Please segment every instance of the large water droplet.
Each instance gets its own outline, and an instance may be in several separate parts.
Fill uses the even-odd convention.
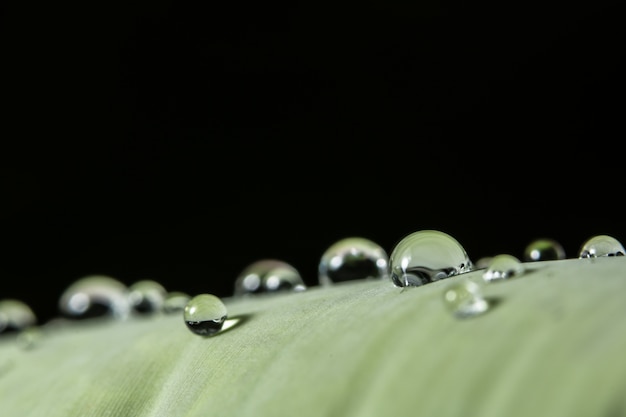
[[[159,283],[153,280],[142,280],[134,283],[128,288],[131,305],[135,312],[143,314],[151,314],[161,312],[167,295],[167,290]]]
[[[390,256],[390,272],[393,284],[400,287],[418,286],[452,276],[468,272],[474,268],[465,250],[458,241],[448,234],[437,230],[421,230],[410,234],[402,239],[395,247]]]
[[[559,242],[550,238],[538,238],[529,243],[524,250],[523,260],[529,262],[544,261],[561,260],[566,258],[565,250]]]
[[[579,258],[611,257],[612,256],[625,256],[626,251],[620,241],[613,237],[608,235],[596,235],[584,242],[579,251]]]
[[[220,298],[212,294],[200,294],[191,298],[184,308],[184,320],[188,328],[195,334],[209,336],[219,332],[222,328],[227,317],[227,308]]]
[[[321,285],[328,285],[334,283],[362,279],[384,279],[388,277],[388,255],[384,249],[380,245],[373,241],[362,237],[349,237],[340,240],[329,246],[322,255],[318,267],[318,280]]]
[[[24,302],[17,299],[8,298],[0,300],[0,333],[21,331],[37,323],[37,318],[33,310]]]
[[[494,256],[486,270],[483,274],[483,279],[488,282],[507,279],[523,274],[525,270],[525,266],[521,263],[519,259],[509,254],[499,254]]]
[[[486,312],[489,308],[489,302],[483,297],[481,287],[477,283],[463,278],[444,288],[443,299],[446,306],[454,315],[460,318],[472,317]]]
[[[168,292],[164,301],[163,308],[163,312],[166,314],[173,314],[183,312],[186,305],[191,298],[191,296],[186,293],[178,291],[172,291]]]
[[[284,261],[275,259],[263,259],[254,262],[242,270],[235,280],[234,295],[269,293],[280,291],[301,291],[306,289],[305,283],[298,270],[290,264]]]
[[[121,282],[111,277],[104,275],[91,275],[82,278],[76,281],[68,287],[62,294],[59,301],[59,308],[62,315],[66,317],[79,319],[97,317],[112,317],[118,319],[127,319],[133,309],[130,302],[128,287]]]

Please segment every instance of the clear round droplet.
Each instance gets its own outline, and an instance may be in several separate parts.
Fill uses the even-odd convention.
[[[59,310],[64,317],[75,319],[81,319],[99,317],[111,317],[117,319],[124,319],[128,318],[132,310],[128,288],[125,284],[109,276],[103,275],[92,275],[81,278],[66,288],[59,300]]]
[[[131,284],[128,288],[130,302],[134,312],[141,314],[154,314],[162,311],[166,296],[167,296],[167,290],[159,282],[152,280],[141,280]]]
[[[447,309],[453,313],[457,317],[462,318],[471,317],[485,313],[490,307],[488,301],[483,297],[481,288],[476,282],[465,279],[461,279],[446,287],[443,294],[443,299]]]
[[[596,235],[584,242],[579,251],[579,258],[592,258],[601,257],[624,256],[626,251],[620,241],[613,237],[608,235]]]
[[[186,305],[191,298],[191,296],[186,293],[178,291],[171,291],[167,293],[165,298],[162,310],[165,314],[174,314],[178,313],[183,312]]]
[[[321,285],[329,285],[335,283],[353,280],[364,279],[384,279],[388,277],[388,265],[389,257],[386,251],[380,245],[373,241],[362,237],[349,237],[340,240],[328,247],[323,254],[318,265],[318,280]]]
[[[183,312],[184,320],[188,328],[194,333],[199,335],[208,336],[215,334],[221,330],[227,317],[227,310],[225,305],[220,298],[212,294],[200,294],[191,298],[186,305]]]
[[[521,261],[513,255],[507,254],[499,254],[494,256],[486,270],[483,274],[483,279],[488,282],[508,279],[523,274],[525,271],[525,267]]]
[[[0,333],[18,332],[31,326],[34,326],[37,322],[37,318],[33,310],[24,302],[17,299],[8,298],[0,300]]]
[[[556,240],[549,238],[541,238],[531,241],[525,248],[523,256],[523,260],[529,262],[544,261],[561,260],[566,258],[566,254],[562,245]]]
[[[242,270],[235,280],[234,291],[234,295],[269,293],[281,291],[304,291],[307,287],[299,271],[293,266],[285,261],[274,259],[262,259],[252,263]]]
[[[435,281],[471,271],[473,269],[473,265],[462,245],[449,234],[435,230],[421,230],[412,233],[402,239],[395,247],[390,256],[390,273],[392,281],[398,287],[420,286]]]

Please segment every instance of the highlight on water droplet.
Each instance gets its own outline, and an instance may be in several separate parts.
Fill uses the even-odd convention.
[[[185,323],[192,332],[199,335],[208,336],[213,335],[221,330],[227,317],[227,308],[220,298],[212,294],[200,294],[191,298],[186,305],[184,309],[183,315]]]
[[[58,306],[63,317],[75,319],[81,319],[99,317],[108,317],[123,320],[128,318],[132,310],[129,294],[128,287],[117,279],[104,275],[89,275],[79,279],[66,288],[60,297]]]
[[[154,314],[162,311],[166,296],[167,296],[167,291],[164,286],[156,281],[147,279],[135,282],[128,287],[130,303],[134,312],[141,314]]]
[[[508,279],[523,274],[525,271],[525,267],[521,261],[515,256],[508,254],[499,254],[494,256],[486,270],[483,274],[483,279],[488,282]]]
[[[0,333],[18,332],[31,326],[36,325],[37,321],[36,315],[29,305],[19,299],[7,298],[0,300]]]
[[[322,255],[318,267],[318,280],[320,285],[329,285],[335,283],[363,279],[383,279],[388,278],[388,266],[389,256],[382,246],[375,242],[369,239],[361,237],[348,237],[337,241],[328,247]]]
[[[539,238],[530,242],[524,249],[523,260],[527,262],[561,260],[566,259],[566,254],[562,245],[554,239],[550,238]]]
[[[420,286],[435,281],[471,271],[473,269],[473,265],[464,248],[455,238],[445,232],[434,230],[421,230],[412,233],[400,240],[394,248],[390,256],[390,273],[393,284],[400,287]]]
[[[272,293],[280,291],[304,291],[307,287],[299,271],[292,265],[284,261],[276,259],[261,259],[250,264],[241,271],[236,278],[234,288],[234,296],[249,294]]]
[[[600,235],[595,235],[584,242],[579,251],[579,258],[613,257],[614,256],[625,256],[626,251],[620,241],[609,235],[602,234]]]
[[[191,298],[189,294],[179,291],[171,291],[167,293],[165,298],[162,310],[165,314],[173,314],[183,312],[186,305]]]
[[[459,276],[459,279],[445,288],[443,294],[443,300],[448,310],[456,316],[460,318],[464,318],[476,316],[484,313],[489,309],[490,305],[483,295],[480,286],[475,282]]]

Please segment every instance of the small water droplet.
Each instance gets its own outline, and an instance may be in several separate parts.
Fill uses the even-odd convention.
[[[579,252],[579,258],[592,258],[601,257],[624,256],[626,251],[620,241],[613,237],[608,235],[596,235],[584,242]]]
[[[110,317],[122,320],[128,318],[132,310],[129,296],[128,287],[121,282],[111,277],[103,275],[91,275],[79,279],[65,289],[59,300],[59,308],[62,315],[69,318],[80,319],[98,317]]]
[[[444,288],[443,299],[446,306],[454,315],[460,318],[464,318],[471,317],[485,313],[490,307],[489,302],[483,297],[481,287],[475,282],[463,278]]]
[[[435,281],[471,271],[474,267],[465,250],[458,241],[448,234],[437,230],[421,230],[412,233],[403,238],[395,247],[390,256],[390,272],[393,284],[399,287],[420,286]]]
[[[388,277],[388,255],[384,249],[380,245],[373,241],[362,237],[349,237],[340,240],[329,246],[322,255],[318,267],[318,280],[321,285],[328,285],[339,282],[362,279],[384,279]]]
[[[151,314],[161,312],[167,295],[167,290],[159,283],[153,280],[141,280],[132,284],[128,287],[130,303],[135,312],[142,314]]]
[[[38,326],[33,325],[27,327],[23,329],[18,333],[16,338],[16,342],[21,349],[26,350],[30,350],[38,346],[43,338],[43,334],[41,330]]]
[[[549,238],[540,238],[534,240],[527,245],[524,251],[523,260],[529,262],[544,261],[561,260],[566,258],[566,254],[562,245],[556,240]]]
[[[474,270],[483,269],[487,268],[491,262],[493,258],[492,256],[484,256],[480,258],[475,262],[474,263]]]
[[[499,254],[493,257],[487,269],[483,274],[483,279],[488,282],[507,279],[523,274],[525,270],[525,266],[521,263],[519,259],[509,254]]]
[[[0,333],[18,332],[37,323],[37,318],[33,310],[22,300],[8,298],[0,300]]]
[[[200,294],[191,298],[185,306],[183,316],[187,327],[194,333],[200,335],[205,335],[209,336],[219,332],[222,328],[227,317],[227,308],[220,298],[212,294]]]
[[[173,314],[183,312],[186,305],[191,298],[191,296],[186,293],[178,291],[170,291],[166,295],[163,306],[163,312],[167,314]]]
[[[280,291],[302,291],[307,288],[298,270],[290,264],[284,261],[275,259],[263,259],[254,262],[242,270],[235,280],[234,295],[269,293]]]

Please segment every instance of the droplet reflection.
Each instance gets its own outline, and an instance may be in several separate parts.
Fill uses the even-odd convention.
[[[390,256],[390,267],[392,282],[399,287],[420,286],[435,281],[471,271],[474,267],[465,250],[458,241],[451,236],[443,232],[435,230],[422,230],[410,234],[402,239],[395,247]]]
[[[380,245],[373,241],[362,237],[349,237],[340,240],[329,246],[322,255],[318,267],[318,280],[321,285],[328,285],[339,282],[362,279],[384,279],[388,277],[388,255],[384,249]]]

